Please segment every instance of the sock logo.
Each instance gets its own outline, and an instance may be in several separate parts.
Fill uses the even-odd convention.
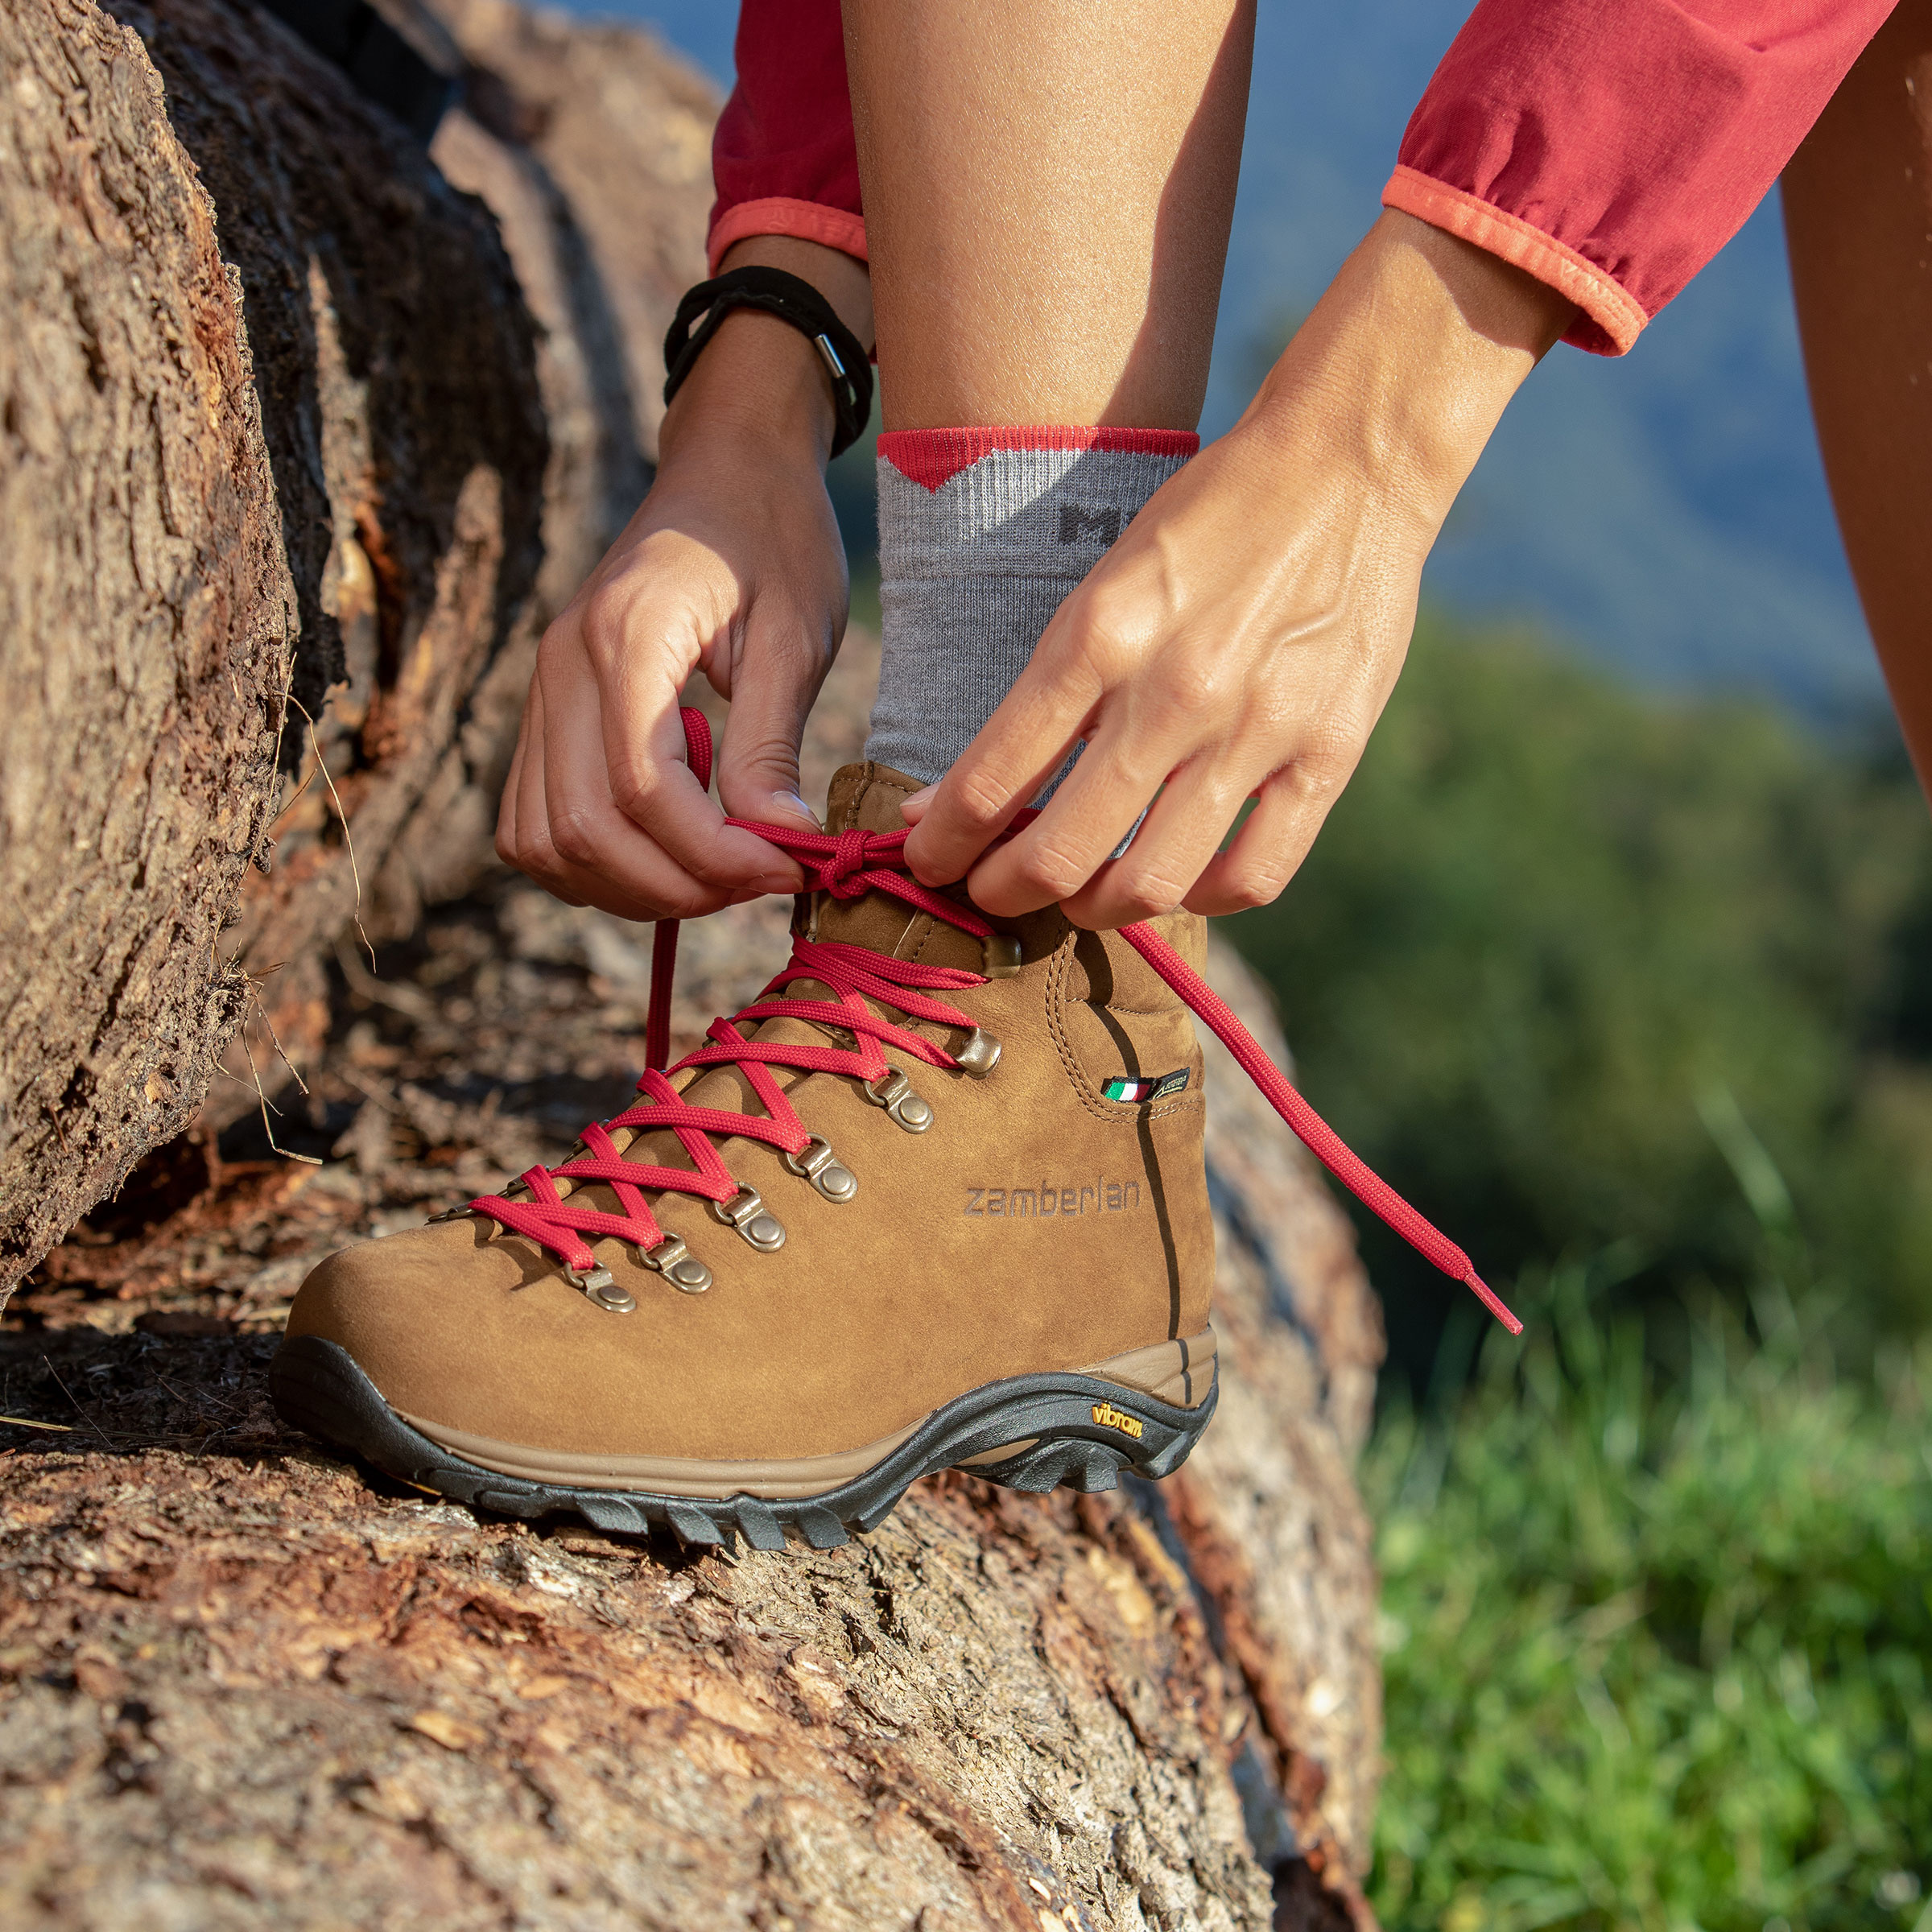
[[[1144,1435],[1144,1425],[1141,1419],[1120,1410],[1109,1402],[1103,1402],[1092,1406],[1092,1419],[1096,1425],[1114,1428],[1137,1440]]]
[[[1121,520],[1120,510],[1113,506],[1092,509],[1074,505],[1062,505],[1060,510],[1059,542],[1065,546],[1092,540],[1104,546],[1115,543],[1120,533]]]

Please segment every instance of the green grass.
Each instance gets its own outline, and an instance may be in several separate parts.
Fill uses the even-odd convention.
[[[1660,1364],[1657,1321],[1600,1315],[1604,1272],[1563,1267],[1527,1286],[1528,1340],[1488,1331],[1467,1387],[1433,1422],[1398,1403],[1383,1417],[1364,1473],[1380,1528],[1388,1737],[1372,1897],[1390,1932],[1526,1932],[1545,1926],[1584,1932],[1816,1932],[1866,1927],[1932,1931],[1932,1434],[1926,1417],[1932,1352],[1893,1353],[1875,1382],[1834,1369],[1817,1319],[1800,1316],[1776,1282],[1757,1290],[1752,1331],[1716,1298],[1680,1321]]]

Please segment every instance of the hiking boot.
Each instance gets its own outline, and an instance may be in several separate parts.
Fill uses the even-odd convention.
[[[818,886],[798,900],[793,960],[763,995],[671,1072],[646,1071],[634,1108],[587,1130],[573,1158],[423,1228],[343,1250],[312,1272],[297,1297],[272,1377],[279,1413],[411,1483],[517,1517],[571,1512],[607,1530],[668,1523],[687,1540],[782,1547],[789,1532],[823,1548],[880,1521],[918,1476],[952,1466],[1023,1491],[1112,1488],[1122,1469],[1164,1476],[1186,1459],[1216,1402],[1215,1344],[1208,1319],[1215,1250],[1203,1160],[1202,1059],[1175,978],[1124,935],[1078,931],[1056,910],[990,923],[964,894],[922,887],[898,861],[912,778],[865,764],[833,781],[828,837],[782,839]],[[1204,922],[1179,913],[1145,927],[1196,970],[1205,957]]]

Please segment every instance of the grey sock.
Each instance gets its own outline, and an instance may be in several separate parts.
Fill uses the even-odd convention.
[[[1020,675],[1052,615],[1156,490],[1198,448],[1198,437],[1183,431],[1115,428],[954,428],[886,433],[879,438],[877,468],[883,647],[881,679],[865,756],[928,782],[939,778],[960,756]]]

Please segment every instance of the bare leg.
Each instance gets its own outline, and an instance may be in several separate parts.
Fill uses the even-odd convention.
[[[1028,0],[847,0],[844,15],[878,331],[883,419],[889,430],[961,425],[1117,425],[1192,430],[1203,402],[1240,159],[1252,52],[1253,0],[1110,0],[1069,8]]]
[[[1349,774],[1402,664],[1423,557],[1510,395],[1575,314],[1567,299],[1498,259],[1392,210],[1366,236],[1236,427],[1137,505],[1108,551],[1059,604],[1002,700],[938,782],[906,799],[908,865],[928,884],[967,877],[976,904],[1001,916],[1057,903],[1078,924],[1113,927],[1183,905],[1203,914],[1265,902],[1281,891]],[[885,423],[893,431],[1055,425],[1171,432],[1194,427],[1203,399],[1236,175],[1251,53],[1252,0],[1096,0],[1077,8],[1035,0],[846,0],[848,60],[868,221]],[[905,712],[924,646],[895,659],[892,572],[886,572],[887,671],[874,728]],[[1017,830],[1014,820],[1083,742],[1087,748],[1039,817]],[[898,493],[914,523],[930,477],[955,474],[941,461]],[[1261,802],[1224,852],[1219,849],[1250,795]]]
[[[1861,601],[1921,781],[1932,791],[1932,0],[1904,0],[1847,76],[1784,175],[1784,207],[1793,277],[1814,411],[1838,518]]]

